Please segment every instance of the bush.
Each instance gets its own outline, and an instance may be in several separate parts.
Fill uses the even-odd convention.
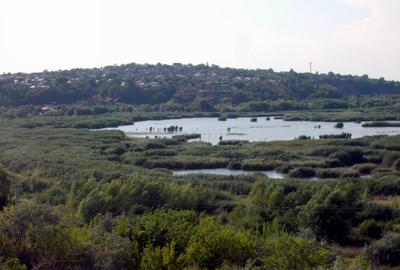
[[[354,166],[353,169],[357,171],[362,174],[370,174],[373,170],[377,168],[377,165],[372,163],[368,163],[366,164],[359,164]]]
[[[331,255],[329,250],[319,245],[316,240],[293,236],[288,233],[275,228],[274,225],[268,225],[265,230],[265,237],[266,239],[263,246],[266,256],[261,259],[264,267],[263,269],[330,269],[331,263]]]
[[[236,170],[240,170],[242,166],[240,162],[236,161],[231,161],[228,165],[227,169],[228,168],[229,169]]]
[[[364,123],[363,122],[362,127],[400,127],[400,123],[383,122],[374,121],[376,122],[370,122]]]
[[[289,173],[289,172],[292,168],[292,166],[287,164],[285,165],[283,165],[276,167],[276,171],[282,173]]]
[[[337,122],[339,123],[336,123],[334,127],[337,128],[343,128],[344,126],[345,125],[341,122]]]
[[[152,149],[144,152],[144,155],[147,156],[176,156],[177,154],[178,153],[174,150],[170,149]]]
[[[319,138],[322,139],[351,139],[352,135],[351,133],[344,133],[340,134],[330,134],[320,135]]]
[[[359,235],[364,237],[377,239],[381,237],[383,230],[382,226],[377,223],[376,221],[372,219],[367,219],[369,220],[365,220],[361,223],[359,225],[356,230],[356,233]]]
[[[302,135],[297,138],[299,140],[309,140],[312,138],[310,136]]]
[[[400,158],[396,160],[395,161],[393,164],[393,169],[400,172]]]
[[[250,233],[246,231],[239,231],[228,225],[224,226],[218,224],[211,218],[202,218],[200,223],[196,228],[188,246],[185,256],[189,265],[193,264],[197,265],[203,269],[215,269],[221,266],[225,262],[238,265],[244,267],[247,261],[248,260],[254,258],[255,242]]]
[[[343,172],[340,176],[340,178],[344,179],[349,178],[358,178],[360,177],[360,173],[357,171],[350,170],[348,171]]]
[[[367,189],[369,194],[374,195],[383,195],[387,196],[392,195],[400,195],[400,179],[397,177],[382,177],[384,178],[376,179],[372,179],[367,182]]]
[[[399,254],[400,246],[400,234],[396,233],[386,233],[383,238],[374,242],[368,247],[367,247],[365,251],[365,255],[369,263],[379,266],[383,266],[384,265],[393,267],[400,266],[400,258]]]
[[[118,155],[114,154],[109,154],[111,155],[107,155],[107,157],[106,157],[108,161],[120,161],[120,157]]]
[[[321,169],[316,171],[316,177],[321,178],[339,178],[340,176],[340,171],[330,170]]]
[[[159,158],[148,159],[144,162],[142,166],[149,168],[158,168],[177,169],[175,170],[182,169],[203,169],[222,168],[226,168],[230,162],[227,159],[219,158],[200,157],[190,156],[181,156],[173,157],[173,156],[168,158],[164,157],[164,158],[159,157]]]
[[[126,152],[127,150],[127,146],[124,144],[114,144],[116,145],[111,145],[107,150],[106,148],[106,153],[110,154],[114,154],[119,156]]]
[[[220,116],[218,119],[218,121],[226,121],[227,119],[227,117],[225,116]]]
[[[362,151],[358,149],[351,149],[349,150],[340,150],[336,152],[329,155],[329,158],[339,160],[342,164],[346,166],[350,166],[358,163],[362,163],[365,162],[364,156]]]
[[[0,209],[4,207],[8,202],[11,185],[11,183],[8,175],[5,170],[0,167]]]
[[[400,159],[400,153],[396,153],[388,152],[389,153],[385,153],[383,160],[383,164],[387,166],[393,166],[394,162],[399,159]]]
[[[9,259],[8,259],[3,263],[0,264],[0,269],[5,270],[25,270],[28,268],[23,264],[22,264],[18,258],[11,258]]]
[[[156,149],[166,148],[166,146],[164,144],[156,142],[149,142],[145,144],[144,147],[145,150]]]
[[[268,171],[273,170],[278,166],[280,165],[279,162],[275,161],[267,160],[247,160],[242,163],[242,170],[249,171]]]
[[[315,175],[315,170],[311,168],[305,167],[299,167],[294,169],[289,172],[289,177],[296,178],[307,178],[314,177]]]
[[[320,147],[312,149],[309,153],[309,155],[314,156],[322,157],[326,157],[333,153],[337,151],[337,147],[327,146],[329,147],[323,146],[325,147]]]
[[[221,141],[217,144],[222,145],[239,145],[249,143],[249,141],[243,140],[225,140]]]
[[[174,135],[172,138],[179,141],[186,141],[188,140],[201,138],[201,134],[198,134],[194,133],[192,134],[186,134],[178,135]]]

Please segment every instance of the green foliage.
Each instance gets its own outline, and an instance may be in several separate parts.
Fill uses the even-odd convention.
[[[397,171],[400,171],[400,159],[397,159],[393,164],[393,168]]]
[[[266,255],[261,261],[266,269],[275,269],[279,270],[292,269],[316,269],[320,267],[325,269],[331,266],[332,260],[329,250],[319,245],[316,240],[299,237],[294,236],[280,229],[274,224],[265,226],[264,234],[265,240],[263,247],[263,250]]]
[[[28,110],[39,113],[71,115],[96,115],[109,113],[109,109],[101,104],[92,108],[83,105],[77,106],[66,105],[83,101],[88,103],[107,104],[121,103],[138,105],[142,104],[153,105],[154,109],[165,111],[182,111],[186,110],[213,111],[218,108],[232,111],[233,105],[239,105],[239,111],[271,111],[317,109],[345,109],[351,107],[383,107],[396,104],[396,95],[400,92],[397,82],[365,78],[357,76],[343,76],[336,74],[315,74],[290,72],[275,72],[271,70],[248,70],[199,65],[148,65],[130,64],[118,66],[110,66],[99,69],[78,69],[30,74],[1,74],[0,79],[0,105],[5,106],[25,105],[33,107]],[[60,110],[54,110],[52,106],[34,108],[43,104],[65,104]],[[132,112],[135,108],[126,104],[117,109]],[[22,115],[28,114],[24,109],[15,114]],[[359,96],[374,96],[368,99]],[[382,95],[393,95],[388,98]]]
[[[365,251],[365,255],[368,261],[372,264],[377,266],[386,265],[392,266],[392,267],[400,265],[400,258],[398,254],[400,247],[400,234],[394,233],[387,233],[383,238],[374,242],[368,247],[367,247]]]
[[[40,205],[25,203],[18,206],[16,210],[9,209],[0,216],[0,231],[2,235],[11,240],[12,245],[8,247],[15,251],[14,255],[18,255],[21,262],[29,267],[42,264],[49,265],[56,265],[57,261],[64,260],[69,261],[79,259],[83,254],[83,249],[69,234],[67,229],[60,220],[58,214],[53,209]]]
[[[11,186],[11,182],[7,173],[1,166],[0,168],[0,210],[7,204],[9,199]]]
[[[323,244],[325,239],[331,245],[368,244],[368,262],[388,265],[392,263],[396,249],[395,236],[384,236],[397,229],[399,216],[397,206],[386,197],[400,195],[400,182],[395,164],[400,155],[395,146],[399,136],[392,137],[382,136],[343,140],[301,140],[251,143],[246,142],[212,145],[200,142],[188,143],[174,139],[128,139],[121,132],[78,130],[63,127],[85,120],[91,126],[91,120],[85,116],[57,117],[46,116],[37,120],[22,119],[2,122],[0,144],[0,161],[8,171],[0,179],[9,186],[4,207],[0,214],[0,262],[18,267],[56,269],[181,269],[201,267],[211,269],[234,269],[263,267],[267,269],[289,269],[295,265],[300,269],[325,269],[332,266],[334,258]],[[243,168],[256,171],[278,169],[293,176],[313,175],[326,178],[368,175],[369,178],[316,180],[288,179],[273,180],[260,173],[237,176],[196,175],[174,176],[166,168],[224,168],[228,166],[236,169]],[[15,179],[20,185],[20,199],[16,209],[11,204],[11,184]],[[344,260],[344,265],[350,269],[365,269],[365,261],[360,257],[353,260]],[[103,123],[114,117],[106,112],[93,120]],[[24,124],[33,124],[32,128],[20,128]],[[316,239],[303,232],[312,232]]]
[[[365,220],[359,224],[358,228],[357,229],[357,234],[358,234],[365,237],[377,239],[381,237],[383,229],[375,220],[371,219],[367,220]]]
[[[339,160],[342,164],[350,166],[358,163],[362,163],[365,161],[363,152],[361,150],[357,149],[351,149],[347,150],[340,150],[336,152],[329,155],[330,158]]]
[[[333,187],[325,186],[309,200],[305,207],[300,214],[305,225],[311,228],[317,236],[330,240],[341,241],[349,234],[356,215],[363,208],[360,200],[359,193],[356,186],[347,183],[343,183]]]
[[[0,269],[5,270],[27,270],[27,267],[21,263],[19,259],[17,258],[10,258],[5,261],[5,262],[0,264]]]
[[[134,177],[122,183],[121,181],[111,181],[100,188],[96,187],[86,196],[82,200],[79,207],[79,211],[82,217],[85,221],[89,221],[98,214],[103,214],[109,212],[116,214],[121,214],[125,212],[131,213],[140,212],[147,209],[153,209],[157,207],[164,206],[176,209],[190,209],[209,212],[218,208],[218,200],[229,199],[222,194],[204,187],[188,184],[180,185],[163,183],[159,181],[151,181],[145,178],[138,178]]]
[[[299,167],[294,169],[289,172],[289,177],[296,178],[307,178],[314,177],[315,175],[315,170],[311,168],[303,167]]]
[[[240,266],[244,266],[248,260],[254,257],[255,242],[249,231],[239,231],[229,226],[224,226],[217,224],[212,218],[202,218],[199,224],[196,228],[188,246],[185,256],[186,259],[189,264],[194,264],[207,269],[215,269],[221,266],[225,262],[229,262]]]

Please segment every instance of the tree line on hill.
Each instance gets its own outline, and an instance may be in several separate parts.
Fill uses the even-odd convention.
[[[129,64],[125,65],[90,69],[77,69],[51,72],[4,74],[0,75],[0,106],[6,106],[56,104],[72,104],[76,103],[91,104],[123,103],[136,105],[168,103],[177,106],[188,104],[197,106],[199,110],[210,110],[214,106],[233,106],[239,104],[257,101],[293,100],[300,101],[321,100],[325,103],[329,101],[328,107],[342,107],[341,101],[344,97],[366,95],[391,95],[400,93],[400,83],[383,79],[370,79],[367,75],[361,76],[341,75],[332,73],[324,74],[298,73],[292,70],[288,72],[276,72],[271,69],[265,70],[258,69],[254,70],[223,68],[217,66],[176,64],[170,65],[149,65]],[[263,108],[269,104],[259,103],[249,105]]]

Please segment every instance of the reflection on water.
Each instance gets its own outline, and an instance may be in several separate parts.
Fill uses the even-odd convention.
[[[287,177],[287,175],[285,174],[280,173],[276,171],[267,171],[255,172],[239,170],[232,170],[224,168],[219,168],[215,169],[203,169],[185,170],[173,171],[173,175],[176,176],[181,176],[195,174],[208,174],[213,175],[232,176],[251,175],[255,173],[262,173],[266,175],[270,178],[277,179],[283,179]]]
[[[250,122],[251,118],[243,117],[244,118],[228,119],[225,121],[220,121],[216,118],[189,118],[162,120],[153,120],[137,122],[131,125],[108,129],[117,129],[125,132],[128,136],[135,137],[147,137],[151,138],[158,137],[165,137],[169,138],[175,135],[197,133],[201,134],[201,141],[209,142],[213,144],[217,144],[221,138],[225,140],[271,141],[280,140],[291,140],[297,138],[302,135],[310,136],[312,138],[318,139],[320,135],[329,134],[340,134],[344,132],[352,134],[352,138],[356,138],[371,135],[395,135],[400,134],[400,127],[379,127],[363,128],[362,123],[344,122],[344,128],[339,129],[334,127],[335,123],[327,122],[294,121],[290,122],[279,119],[272,118],[268,120],[264,117],[258,117],[257,122]],[[170,133],[166,130],[171,126],[178,126],[178,131]]]

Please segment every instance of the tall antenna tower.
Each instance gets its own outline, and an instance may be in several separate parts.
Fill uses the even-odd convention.
[[[312,62],[309,62],[310,73],[312,73]]]

